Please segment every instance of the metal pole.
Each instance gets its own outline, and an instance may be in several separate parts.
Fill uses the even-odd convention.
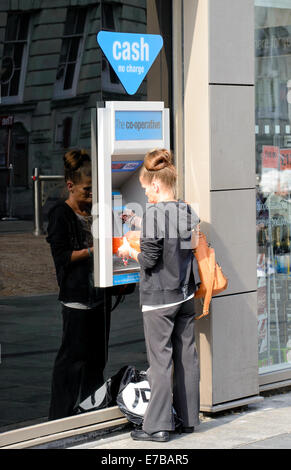
[[[13,170],[13,166],[10,162],[9,169],[9,218],[12,219],[12,214],[13,196],[13,175],[14,177]]]
[[[33,180],[34,184],[34,235],[38,236],[42,234],[43,233],[41,221],[41,217],[40,196],[40,187],[39,172],[38,168],[34,168]]]
[[[8,139],[7,158],[7,165],[9,169],[9,186],[7,189],[7,193],[6,204],[7,212],[8,216],[4,219],[7,220],[8,220],[10,216],[11,206],[11,182],[12,184],[11,177],[12,177],[11,170],[10,154],[11,150],[11,130],[12,132],[11,126],[9,126],[8,131]]]
[[[12,163],[10,163],[9,166],[9,185],[7,189],[7,210],[8,216],[1,219],[4,221],[14,221],[19,219],[15,217],[13,217],[13,184],[14,184],[13,180],[14,176],[14,172]]]

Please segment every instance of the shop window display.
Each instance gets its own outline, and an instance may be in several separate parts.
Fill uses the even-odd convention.
[[[256,158],[257,186],[257,258],[258,304],[259,364],[260,373],[273,371],[291,367],[291,255],[290,251],[291,235],[291,41],[291,0],[255,0],[255,55],[256,77]]]
[[[50,3],[32,5],[29,14],[15,12],[12,4],[5,9],[0,1],[3,28],[2,47],[5,56],[22,58],[18,83],[12,72],[18,68],[8,66],[12,60],[6,60],[2,75],[2,105],[17,103],[16,108],[3,108],[0,126],[0,215],[7,217],[7,155],[10,117],[15,116],[11,139],[10,159],[13,163],[15,196],[13,216],[21,217],[25,227],[32,227],[31,221],[26,219],[30,213],[32,198],[26,185],[32,185],[31,168],[38,167],[40,174],[63,175],[62,160],[66,150],[77,147],[89,149],[91,136],[91,111],[99,101],[129,100],[140,101],[164,101],[167,108],[172,109],[172,20],[171,3],[160,0],[138,0],[134,2],[101,0],[97,1],[87,0],[77,1],[58,0],[60,8],[54,9]],[[52,369],[62,336],[62,323],[54,265],[45,233],[35,237],[31,232],[16,233],[1,233],[2,259],[2,265],[8,266],[1,280],[1,339],[0,434],[13,429],[26,427],[47,421],[51,392]],[[134,96],[127,95],[118,79],[105,63],[96,39],[99,30],[149,34],[160,34],[164,40],[164,50]],[[112,313],[110,332],[108,360],[104,374],[105,379],[112,377],[124,366],[133,363],[140,370],[146,369],[146,357],[142,324],[139,306],[139,291],[137,287],[135,292],[118,304]],[[44,231],[47,226],[47,213],[59,198],[67,197],[63,181],[51,181],[42,184],[41,199]],[[19,104],[22,93],[25,101],[24,105]],[[13,82],[17,90],[12,94]],[[71,421],[64,425],[70,429]]]

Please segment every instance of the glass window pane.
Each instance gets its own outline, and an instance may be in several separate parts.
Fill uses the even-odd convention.
[[[259,358],[260,373],[291,367],[291,255],[290,251],[291,207],[291,138],[290,130],[291,120],[291,2],[282,4],[271,0],[265,3],[255,0],[255,25],[256,109],[256,161],[257,183],[257,257],[258,308]]]
[[[75,9],[69,9],[67,15],[67,17],[65,27],[64,35],[71,35],[75,33],[75,29],[77,10]]]
[[[10,43],[4,45],[3,57],[13,57],[14,47],[14,45]]]
[[[9,83],[4,83],[6,84],[2,84],[1,87],[1,96],[3,97],[8,96]]]
[[[73,88],[72,87],[73,81],[74,76],[75,64],[69,64],[67,67],[64,84],[64,90]]]
[[[114,31],[115,29],[114,14],[114,7],[111,5],[104,3],[102,5],[102,28],[105,29],[112,30]]]
[[[65,63],[67,60],[69,47],[70,45],[70,39],[64,39],[62,42],[62,44],[60,56],[60,63]]]
[[[86,10],[84,9],[80,9],[78,13],[76,28],[75,33],[78,34],[82,34],[84,30],[85,21],[86,15]]]
[[[74,39],[71,39],[70,46],[69,59],[68,57],[69,62],[76,61],[78,53],[80,38],[73,38]]]
[[[6,30],[5,35],[5,41],[11,41],[16,39],[17,37],[18,27],[19,19],[19,15],[15,14],[9,14],[7,20]]]
[[[26,40],[27,38],[28,32],[29,16],[28,14],[24,14],[20,16],[19,29],[18,40]]]
[[[57,80],[61,80],[64,75],[66,66],[65,64],[60,64],[57,71],[56,78]]]
[[[11,96],[15,96],[18,95],[19,83],[20,75],[20,71],[18,68],[14,73],[12,78],[10,82],[10,91],[9,95]]]
[[[76,64],[78,60],[79,47],[82,36],[82,32],[84,28],[86,12],[86,9],[72,8],[68,10],[65,27],[64,36],[68,35],[72,36],[78,32],[81,36],[63,38],[61,49],[59,66],[57,76],[57,82],[55,88],[55,92],[56,96],[60,96],[64,90],[71,90],[74,80],[74,74],[76,71]]]
[[[2,59],[2,67],[1,80],[2,84],[9,83],[10,80],[13,74],[14,68],[14,63],[12,58],[8,56],[7,56]]]
[[[110,77],[111,84],[112,83],[120,83],[119,79],[113,69],[109,63],[110,62],[108,62]]]
[[[14,61],[15,67],[21,67],[22,58],[23,50],[24,45],[22,44],[15,44],[14,49]]]

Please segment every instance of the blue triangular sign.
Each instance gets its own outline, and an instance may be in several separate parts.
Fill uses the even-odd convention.
[[[102,50],[128,94],[132,95],[135,94],[160,51],[163,45],[163,40],[160,35],[124,33],[101,31],[97,35],[97,40]]]

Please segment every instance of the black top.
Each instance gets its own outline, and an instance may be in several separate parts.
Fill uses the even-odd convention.
[[[199,222],[199,218],[189,205],[181,201],[176,201],[153,204],[148,204],[142,221],[140,246],[142,251],[138,256],[138,261],[141,267],[140,278],[140,305],[160,305],[182,301],[195,292],[200,281],[196,259],[193,254],[191,246],[192,230],[195,230]]]
[[[74,250],[80,250],[88,247],[86,233],[83,229],[82,224],[70,206],[63,201],[60,201],[50,210],[48,216],[49,220],[47,241],[50,245],[53,258],[56,270],[56,274],[59,287],[59,300],[65,302],[77,302],[89,305],[93,305],[97,302],[103,300],[103,288],[96,288],[92,285],[93,267],[93,258],[89,257],[82,260],[71,262],[71,255]]]

